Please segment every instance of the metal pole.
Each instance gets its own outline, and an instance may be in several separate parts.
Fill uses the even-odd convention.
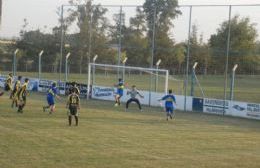
[[[95,64],[96,60],[98,57],[98,55],[95,55],[93,59],[93,68],[92,81],[92,87],[95,83]]]
[[[189,26],[188,39],[187,54],[187,58],[186,73],[185,86],[184,90],[185,88],[185,92],[184,105],[184,111],[187,111],[186,107],[187,101],[187,89],[188,85],[189,73],[189,67],[190,51],[190,40],[191,28],[192,12],[192,6],[190,6],[190,11],[189,22]]]
[[[166,73],[165,86],[165,94],[169,93],[168,92],[168,88],[169,76],[169,71],[167,69]]]
[[[63,31],[64,25],[63,14],[63,10],[64,6],[62,4],[61,9],[61,37],[60,52],[60,59],[59,74],[59,81],[61,81],[62,66],[63,52],[64,38],[64,29]]]
[[[68,59],[66,57],[65,62],[65,80],[67,83],[68,77]]]
[[[238,66],[237,63],[232,70],[231,82],[230,95],[230,100],[233,101],[234,95],[234,89],[235,75],[236,70]]]
[[[195,69],[192,69],[191,82],[191,96],[194,96],[194,85],[195,81],[194,83],[195,75]]]
[[[156,77],[155,90],[157,93],[158,89],[158,71],[156,73]],[[156,65],[156,66],[157,71],[159,69],[159,65]]]
[[[38,69],[39,67],[38,72],[38,78],[40,81],[41,77],[41,55],[39,55],[39,56],[38,60],[39,58],[38,64],[39,62]]]
[[[196,74],[195,70],[198,64],[198,62],[195,62],[194,66],[192,68],[191,82],[191,96],[194,96],[194,88],[195,82]]]
[[[153,30],[152,39],[152,44],[151,53],[150,68],[153,68],[154,60],[154,55],[155,41],[156,21],[156,12],[157,10],[155,6],[154,10],[153,23],[153,27],[152,32]],[[153,82],[152,77],[152,73],[150,76],[150,83],[149,98],[149,106],[151,106],[151,100],[152,84]]]
[[[235,75],[235,71],[233,71],[231,77],[231,82],[230,95],[230,100],[233,101],[234,93],[233,94],[234,90],[234,85]]]
[[[231,28],[231,19],[232,7],[230,4],[229,9],[229,22],[228,33],[227,42],[226,57],[225,73],[224,77],[225,75],[224,90],[224,96],[223,111],[223,115],[225,115],[226,108],[224,107],[226,107],[225,103],[226,105],[227,95],[227,91],[228,75],[228,70],[229,58],[230,44]]]
[[[40,81],[41,77],[42,65],[41,66],[42,62],[41,64],[42,55],[44,51],[43,50],[39,53],[38,57],[39,61],[38,59],[38,65],[39,63],[38,68],[38,78]]]
[[[13,71],[12,69],[13,73],[13,76],[16,76],[17,67],[16,58],[17,54],[19,50],[20,49],[16,49],[13,56]]]
[[[65,60],[65,80],[67,83],[68,77],[68,60],[71,54],[70,52],[66,55]]]
[[[121,56],[121,51],[122,47],[121,49],[122,45],[122,6],[120,6],[120,13],[119,20],[120,20],[119,24],[120,28],[119,27],[120,31],[119,29],[120,32],[119,33],[119,37],[118,52],[118,66],[120,66]],[[118,68],[117,75],[118,79],[120,77],[119,72],[120,74],[120,68]]]
[[[91,47],[92,39],[92,19],[93,19],[92,15],[92,11],[90,11],[90,16],[89,31],[89,40],[88,44],[89,42],[88,49],[88,63],[90,63],[91,51],[91,49],[92,45]]]
[[[91,64],[88,64],[88,79],[87,92],[87,100],[89,100],[91,91],[90,90],[91,86],[90,88],[91,78]],[[93,86],[93,85],[92,84],[92,86]]]

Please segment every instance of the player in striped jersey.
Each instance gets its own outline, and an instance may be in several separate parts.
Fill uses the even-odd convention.
[[[27,78],[26,77],[25,82],[21,87],[18,92],[18,100],[19,102],[18,107],[18,111],[16,112],[20,113],[23,113],[23,110],[26,104],[26,98],[28,93],[27,89],[29,84],[29,79]]]
[[[69,109],[68,116],[69,126],[71,126],[72,120],[72,116],[74,116],[76,124],[74,125],[78,126],[78,111],[80,108],[80,99],[78,94],[77,93],[77,89],[74,88],[72,91],[72,95],[71,93],[68,97],[67,106],[65,106]]]
[[[21,86],[21,82],[22,76],[18,76],[18,80],[16,81],[14,86],[13,89],[11,96],[12,96],[12,103],[11,107],[13,108],[15,104],[17,108],[18,106],[18,92]]]

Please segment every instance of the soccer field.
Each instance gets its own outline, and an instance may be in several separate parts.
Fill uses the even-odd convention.
[[[145,107],[143,112],[139,112],[135,106],[131,106],[129,112],[125,112],[123,107],[114,108],[112,102],[98,101],[82,101],[82,107],[80,115],[80,122],[78,127],[68,127],[65,105],[65,98],[57,103],[57,110],[55,114],[51,115],[42,112],[42,107],[45,103],[45,96],[41,94],[36,94],[32,93],[29,97],[27,106],[24,111],[24,114],[17,114],[14,109],[10,109],[10,102],[7,97],[0,97],[0,168],[20,167],[18,168],[55,168],[59,167],[66,168],[87,168],[131,168],[135,167],[140,168],[171,168],[175,167],[188,168],[211,168],[215,167],[224,168],[260,168],[260,122],[258,121],[194,113],[177,112],[176,119],[168,122],[165,119],[165,115],[160,108],[151,108]]]

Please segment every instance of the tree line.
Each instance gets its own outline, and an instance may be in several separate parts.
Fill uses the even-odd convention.
[[[126,14],[120,11],[112,16],[114,24],[110,23],[107,17],[108,9],[100,5],[93,5],[91,1],[87,0],[71,0],[69,4],[74,5],[85,3],[76,9],[66,9],[67,16],[63,18],[64,42],[64,53],[71,52],[70,67],[70,71],[76,73],[82,73],[87,71],[87,65],[95,55],[99,56],[98,63],[117,64],[119,58],[118,55],[121,52],[121,58],[128,57],[128,65],[147,67],[153,66],[158,59],[162,59],[162,63],[160,67],[170,70],[171,74],[184,74],[186,67],[186,60],[188,45],[187,41],[177,43],[170,33],[171,28],[174,27],[173,22],[175,18],[182,14],[178,7],[178,0],[153,0],[155,1],[146,0],[142,7],[136,7],[136,15],[130,18],[129,24],[126,24]],[[43,71],[54,72],[58,71],[60,57],[61,33],[61,26],[57,26],[53,28],[51,33],[46,33],[38,29],[36,30],[27,31],[28,22],[25,18],[24,24],[20,32],[20,37],[15,44],[6,46],[2,44],[0,48],[0,57],[2,62],[7,62],[1,68],[3,69],[12,62],[7,60],[11,58],[12,51],[16,48],[20,49],[18,56],[18,70],[24,71],[29,70],[37,70],[38,54],[43,48],[45,52],[42,61],[42,65]],[[203,41],[203,35],[199,35],[197,25],[192,25],[190,41],[190,67],[198,61],[198,73],[203,74],[223,74],[226,61],[227,39],[229,27],[229,21],[223,21],[217,29],[216,33],[211,35],[210,39],[206,42]],[[260,42],[256,40],[258,35],[254,24],[247,18],[242,18],[236,14],[231,20],[231,39],[229,57],[229,66],[231,69],[234,64],[239,64],[239,73],[244,74],[258,74],[260,61]],[[70,33],[69,28],[74,25],[80,30],[76,33]],[[121,51],[118,51],[119,44],[121,44]],[[153,52],[154,58],[150,59]],[[63,54],[63,65],[65,61]]]

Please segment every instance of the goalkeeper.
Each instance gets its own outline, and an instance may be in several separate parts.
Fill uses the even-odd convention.
[[[144,98],[144,96],[140,94],[141,93],[137,90],[135,85],[133,85],[131,91],[127,91],[127,95],[129,95],[130,93],[131,98],[127,101],[126,106],[126,112],[128,108],[130,103],[133,102],[137,103],[137,104],[139,108],[141,112],[142,110],[142,109],[139,99],[136,98],[138,94],[141,98]]]

